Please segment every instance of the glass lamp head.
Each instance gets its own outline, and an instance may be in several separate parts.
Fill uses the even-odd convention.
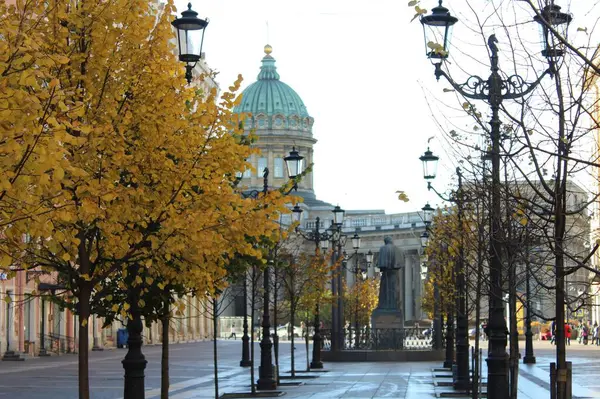
[[[361,243],[361,238],[356,232],[352,238],[352,245],[354,250],[356,250],[360,249]]]
[[[554,34],[549,28],[551,26],[562,38],[566,39],[568,26],[572,20],[572,16],[569,14],[561,11],[561,7],[554,4],[546,5],[540,12],[540,15],[535,15],[534,20],[539,24],[542,40],[542,55],[550,61],[557,61],[564,56],[564,45],[560,40],[556,38]]]
[[[336,205],[336,206],[332,211],[334,218],[333,222],[335,226],[340,227],[343,223],[345,212],[339,205]]]
[[[423,25],[426,55],[429,59],[438,60],[443,60],[447,58],[449,54],[450,45],[453,25],[459,20],[450,14],[449,10],[442,5],[442,0],[439,0],[439,4],[431,10],[431,14],[421,16],[420,21]]]
[[[205,29],[208,24],[208,19],[204,19],[198,18],[198,13],[191,9],[191,3],[188,3],[188,9],[182,12],[182,16],[172,21],[171,24],[177,31],[179,58],[180,61],[190,64],[194,63],[200,60],[202,55],[202,48]]]
[[[437,171],[437,165],[440,157],[433,155],[429,148],[425,152],[419,159],[421,160],[423,167],[423,176],[425,180],[431,180],[435,179]]]
[[[293,147],[288,156],[284,157],[284,160],[286,164],[289,179],[293,179],[299,175],[303,172],[303,163],[304,157],[299,155],[299,152]]]

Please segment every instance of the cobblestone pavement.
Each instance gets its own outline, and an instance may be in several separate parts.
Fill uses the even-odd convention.
[[[413,363],[329,363],[325,365],[328,372],[299,373],[303,378],[281,380],[286,384],[278,388],[289,398],[386,398],[425,399],[452,392],[452,388],[433,384],[442,380],[448,382],[451,378],[436,378],[440,373],[431,371],[440,366],[439,362],[417,362]],[[74,354],[47,358],[28,359],[24,362],[0,362],[0,398],[21,399],[77,399],[77,358]],[[172,344],[170,361],[171,381],[170,398],[179,399],[214,398],[214,388],[212,358],[212,342]],[[122,397],[123,383],[123,370],[120,362],[125,354],[125,350],[109,350],[102,352],[90,352],[90,375],[91,397],[95,399],[118,399]],[[573,393],[575,398],[600,398],[600,348],[572,343],[567,352],[568,360],[573,361]],[[549,365],[554,359],[554,347],[544,342],[535,342],[536,365],[520,365],[519,399],[536,399],[549,398]],[[220,393],[248,393],[250,381],[249,370],[239,367],[241,341],[219,341],[219,371]],[[143,349],[149,363],[146,372],[146,399],[158,398],[160,393],[160,346],[148,346]],[[290,363],[289,343],[283,342],[280,350],[282,375],[286,376]],[[302,369],[306,361],[304,345],[297,345],[296,364],[298,369]],[[256,356],[258,364],[259,348],[256,344]],[[483,365],[485,375],[485,361]]]

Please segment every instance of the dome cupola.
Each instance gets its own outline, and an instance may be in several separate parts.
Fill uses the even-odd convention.
[[[250,113],[250,117],[246,121],[246,129],[256,129],[256,133],[260,135],[260,130],[286,130],[289,135],[296,131],[301,135],[312,134],[313,118],[309,116],[306,107],[298,94],[288,85],[280,81],[280,76],[275,65],[275,59],[271,56],[272,48],[269,44],[264,47],[265,55],[262,60],[262,65],[256,81],[243,90],[241,103],[234,109],[234,113]]]

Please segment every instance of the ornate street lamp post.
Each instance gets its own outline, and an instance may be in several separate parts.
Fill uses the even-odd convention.
[[[361,285],[368,277],[368,270],[372,264],[374,255],[370,249],[365,256],[366,265],[366,269],[363,270],[360,266],[359,268],[358,258],[356,262],[356,266],[354,270],[355,277],[355,284],[358,284],[360,278]],[[359,292],[357,287],[356,293],[355,322],[355,348],[358,349],[360,342],[360,335],[359,330],[360,326],[359,319]]]
[[[321,232],[321,222],[319,217],[317,216],[314,231],[304,232],[298,227],[296,228],[296,232],[306,240],[315,243],[315,256],[320,256],[322,252],[328,251],[329,241],[333,238],[333,233],[326,230]],[[313,345],[312,360],[310,364],[310,368],[315,369],[323,369],[323,364],[321,360],[321,345],[320,322],[320,304],[318,299],[315,306]],[[298,223],[301,219],[302,209],[296,204],[292,210],[294,221]],[[339,210],[339,206],[332,211],[334,214],[334,223],[338,216]]]
[[[440,303],[438,284],[436,279],[434,279],[433,284],[434,292],[433,315],[433,322],[431,335],[432,337],[432,349],[437,350],[442,349],[442,343],[441,341],[442,337],[441,330],[442,326],[440,318],[440,310],[439,301]],[[423,251],[428,246],[430,235],[428,231],[427,231],[431,223],[431,217],[426,213],[430,212],[433,213],[433,209],[427,202],[426,207],[422,208],[424,214],[423,219],[427,230],[420,235],[421,245]],[[423,281],[427,280],[429,270],[426,259],[424,263],[421,266],[421,278]]]
[[[358,251],[361,246],[361,238],[356,232],[351,239],[354,252],[352,256],[348,257],[344,256],[345,261],[347,261],[354,257],[355,263],[354,268],[350,270],[354,276],[354,281],[356,294],[354,318],[355,322],[354,339],[355,348],[358,348],[360,340],[359,331],[359,316],[358,312],[359,304],[358,289],[359,279],[362,283],[366,278],[366,271],[362,270],[359,264]],[[370,250],[366,255],[367,267],[369,266],[372,261],[373,254]]]
[[[182,16],[171,22],[172,26],[176,28],[179,54],[179,60],[185,63],[186,72],[185,77],[188,83],[191,83],[192,77],[192,71],[198,62],[202,57],[202,49],[205,29],[208,24],[208,19],[201,19],[196,16],[199,14],[191,9],[191,3],[188,3],[188,9],[182,12]]]
[[[269,302],[270,298],[269,269],[269,264],[268,262],[263,273],[263,314],[261,326],[262,326],[262,338],[260,343],[261,353],[261,362],[259,368],[259,378],[257,382],[257,390],[275,390],[277,383],[275,376],[274,367],[272,363],[272,343],[270,337],[270,331],[271,327],[270,320]],[[293,148],[289,155],[284,158],[286,165],[289,179],[294,180],[294,184],[288,191],[283,194],[288,195],[292,190],[297,190],[297,176],[303,172],[303,157]],[[268,168],[264,169],[263,195],[266,195],[268,191]],[[252,191],[245,196],[256,198],[258,197],[258,192]]]
[[[455,83],[442,67],[449,53],[451,28],[459,20],[450,15],[449,9],[443,7],[441,0],[438,6],[432,9],[432,14],[420,17],[424,31],[427,57],[435,64],[435,75],[438,80],[442,75],[458,93],[467,98],[483,100],[489,103],[492,113],[490,124],[492,171],[491,210],[491,236],[489,250],[489,318],[487,333],[489,338],[488,365],[488,386],[493,387],[488,393],[488,399],[504,399],[509,397],[507,371],[508,367],[506,325],[503,313],[502,288],[502,229],[500,221],[501,209],[500,170],[500,132],[501,122],[498,114],[503,100],[522,98],[530,93],[547,74],[551,75],[556,72],[556,63],[564,53],[560,44],[549,38],[553,37],[547,26],[565,27],[571,22],[571,17],[561,12],[559,7],[553,5],[545,7],[536,21],[541,22],[546,36],[542,53],[548,59],[550,67],[533,83],[526,82],[522,77],[515,75],[503,79],[499,71],[499,61],[496,35],[492,34],[487,41],[491,56],[491,73],[487,80],[474,76],[469,77],[466,83],[460,84]],[[557,311],[563,308],[560,295],[561,289],[557,286]],[[564,366],[564,361],[557,355],[559,369]],[[563,315],[557,313],[557,318]]]
[[[531,307],[530,274],[530,262],[528,258],[526,261],[526,317],[526,328],[525,335],[526,339],[525,350],[525,355],[523,359],[523,364],[536,364],[536,359],[533,350],[533,343],[532,339],[533,335],[531,327],[532,316]],[[527,245],[527,252],[529,253],[528,242]]]
[[[272,362],[272,343],[270,337],[270,325],[269,302],[270,296],[269,273],[269,264],[267,264],[263,273],[263,279],[264,295],[263,299],[262,338],[260,343],[261,351],[261,361],[259,369],[259,378],[257,382],[257,389],[262,390],[274,390],[276,387],[276,380],[274,374],[274,368]],[[303,163],[304,157],[300,156],[297,150],[293,147],[288,156],[284,157],[285,162],[289,179],[294,181],[293,186],[283,195],[288,195],[293,190],[297,190],[297,177],[303,172]],[[242,344],[242,358],[240,362],[240,366],[244,367],[253,365],[250,359],[249,341],[247,315],[247,283],[246,276],[244,276],[243,286],[244,296],[244,312]],[[262,194],[263,196],[267,194],[269,189],[268,184],[268,179],[269,171],[266,167],[263,172],[263,186],[261,191],[255,190],[240,193],[245,198],[257,199]],[[238,173],[237,179],[241,181],[242,175]]]
[[[456,172],[458,176],[458,190],[449,197],[446,197],[439,193],[432,185],[431,181],[436,177],[435,172],[431,173],[431,167],[426,164],[433,161],[433,170],[435,170],[439,157],[434,156],[428,148],[426,152],[420,159],[423,163],[424,177],[427,181],[428,185],[428,190],[433,191],[441,199],[456,204],[457,208],[457,217],[459,232],[459,239],[458,258],[455,263],[454,275],[457,289],[456,302],[456,362],[457,372],[455,373],[454,388],[462,390],[466,390],[469,384],[468,323],[466,300],[466,285],[464,265],[463,234],[463,228],[462,224],[464,208],[464,198],[462,184],[462,176],[460,168],[456,168]],[[427,206],[423,208],[424,218],[431,214]]]

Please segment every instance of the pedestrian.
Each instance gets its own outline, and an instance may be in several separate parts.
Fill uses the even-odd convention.
[[[566,343],[568,345],[570,345],[571,337],[572,330],[570,325],[567,323],[566,322],[564,328]]]
[[[555,344],[556,332],[556,324],[554,320],[551,323],[550,332],[551,330],[551,344]]]
[[[230,329],[230,333],[231,332],[229,337],[227,338],[229,339],[234,338],[232,339],[236,340],[235,325],[233,324],[232,324]]]
[[[598,345],[598,326],[597,322],[594,322],[592,333],[593,333],[592,340],[592,345]]]
[[[582,331],[583,331],[582,335],[583,339],[583,344],[586,345],[588,344],[588,340],[589,330],[586,324],[583,324]]]

